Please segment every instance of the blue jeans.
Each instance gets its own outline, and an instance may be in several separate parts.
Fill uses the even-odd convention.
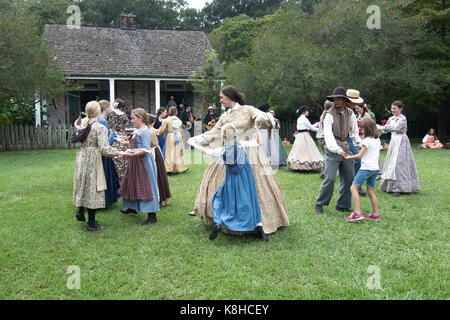
[[[316,204],[322,206],[328,206],[332,198],[334,190],[334,186],[336,175],[339,169],[340,184],[339,191],[339,198],[336,205],[342,208],[351,209],[352,206],[351,201],[351,193],[350,189],[355,175],[354,172],[354,160],[343,160],[340,155],[331,152],[325,149],[326,165],[324,172],[324,176],[325,176],[320,188],[319,194],[316,199]]]
[[[357,185],[361,188],[365,181],[367,181],[367,187],[375,188],[376,181],[376,177],[379,171],[380,170],[368,170],[360,169],[356,175],[354,179],[353,184]]]

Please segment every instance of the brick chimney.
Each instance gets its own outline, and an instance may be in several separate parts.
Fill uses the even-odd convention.
[[[136,15],[134,14],[121,14],[120,19],[120,28],[126,30],[136,30]]]

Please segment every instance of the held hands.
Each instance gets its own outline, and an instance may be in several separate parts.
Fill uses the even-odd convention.
[[[350,157],[347,153],[343,152],[342,152],[340,155],[342,159],[347,160],[349,159],[346,159]]]
[[[120,136],[115,139],[121,144],[126,145],[128,146],[129,144],[128,138]]]

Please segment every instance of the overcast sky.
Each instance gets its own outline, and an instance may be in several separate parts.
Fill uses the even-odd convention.
[[[194,8],[199,10],[203,9],[204,6],[206,2],[210,2],[213,0],[187,0],[188,3],[190,8]]]

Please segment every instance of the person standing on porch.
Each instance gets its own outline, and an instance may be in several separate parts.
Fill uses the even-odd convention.
[[[174,96],[171,96],[168,102],[168,106],[169,108],[172,107],[176,107],[178,110],[177,104],[174,99]]]
[[[184,160],[184,156],[183,139],[181,134],[179,130],[182,124],[181,120],[177,116],[178,111],[176,107],[170,107],[169,112],[169,117],[163,121],[161,127],[157,130],[157,134],[160,135],[167,133],[165,152],[165,164],[167,173],[182,173],[188,170],[185,165]]]
[[[334,102],[334,106],[329,109],[324,119],[324,129],[326,165],[324,175],[324,179],[321,185],[320,190],[315,203],[315,212],[318,214],[323,214],[323,206],[328,206],[333,196],[335,179],[338,171],[340,179],[339,198],[336,204],[336,210],[341,211],[351,212],[352,205],[350,188],[354,178],[354,160],[345,160],[350,150],[349,142],[347,140],[348,135],[356,145],[360,145],[361,141],[355,115],[351,109],[345,106],[345,102],[349,101],[344,87],[339,86],[335,88],[333,94],[326,99]]]

